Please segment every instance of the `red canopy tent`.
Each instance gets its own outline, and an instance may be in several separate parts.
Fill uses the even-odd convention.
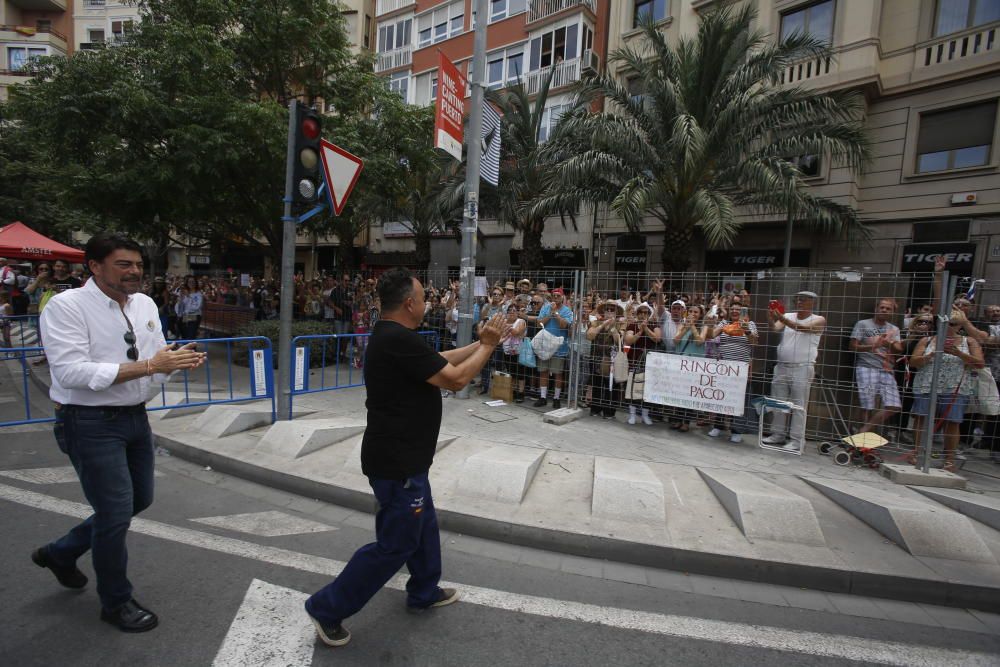
[[[62,259],[71,262],[80,263],[84,262],[84,252],[57,242],[33,230],[20,222],[15,222],[0,228],[0,256],[9,259],[46,260]]]

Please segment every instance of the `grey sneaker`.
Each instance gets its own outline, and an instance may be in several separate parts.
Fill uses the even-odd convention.
[[[407,606],[407,612],[415,614],[421,614],[434,608],[446,606],[458,601],[460,597],[460,593],[455,588],[438,588],[439,597],[437,601],[426,607]]]
[[[309,617],[315,627],[320,640],[325,644],[332,647],[337,647],[346,645],[350,640],[351,636],[350,632],[340,624],[333,626],[325,626],[316,619],[310,615]]]

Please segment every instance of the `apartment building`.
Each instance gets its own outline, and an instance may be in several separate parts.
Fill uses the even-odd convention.
[[[809,181],[818,193],[855,206],[874,231],[873,246],[857,251],[797,227],[792,241],[794,265],[841,270],[844,266],[875,271],[929,271],[936,253],[951,253],[958,269],[968,275],[1000,281],[1000,134],[997,111],[1000,83],[1000,0],[752,0],[758,8],[760,27],[776,37],[800,29],[831,42],[835,59],[799,63],[785,72],[785,83],[823,90],[854,89],[864,92],[866,124],[873,143],[873,161],[863,174],[853,175],[824,156],[808,156]],[[732,249],[698,248],[691,268],[738,273],[781,264],[786,220],[781,216],[767,219],[745,218],[746,227]],[[638,0],[634,3],[618,3],[611,17],[612,49],[643,38],[632,22],[640,7],[651,7],[671,42],[696,33],[699,14],[715,6],[720,0]],[[597,227],[601,243],[594,250],[602,268],[611,268],[624,230],[619,220],[601,219]],[[646,232],[650,266],[657,267],[663,238],[657,225],[650,220]]]
[[[607,55],[607,18],[613,3],[609,0],[491,0],[488,4],[485,83],[494,90],[521,81],[533,96],[550,69],[555,67],[539,136],[544,141],[571,100],[570,87],[588,73],[602,71]],[[387,85],[413,105],[434,105],[437,93],[438,50],[442,52],[467,76],[472,64],[476,0],[376,0],[376,71],[387,79]],[[373,267],[411,262],[413,243],[405,224],[389,222],[372,231],[367,264]],[[587,257],[584,242],[589,243],[592,215],[585,212],[580,219],[582,233],[564,232],[558,223],[548,225],[544,238],[554,262],[562,266],[583,268]],[[477,251],[480,266],[504,266],[517,263],[519,240],[510,229],[499,226],[495,221],[481,220],[479,225],[487,240]],[[432,242],[432,268],[441,269],[459,266],[459,249],[451,236]]]
[[[74,0],[0,0],[0,102],[7,101],[9,87],[24,81],[26,76],[25,67],[31,58],[56,55],[70,55],[73,51],[73,31],[72,8]]]
[[[997,110],[1000,82],[1000,0],[744,0],[756,4],[761,29],[776,37],[799,29],[830,41],[835,55],[830,61],[798,63],[784,74],[786,85],[803,85],[821,90],[856,89],[864,94],[866,123],[873,141],[873,162],[863,174],[853,175],[826,156],[804,156],[809,181],[819,194],[853,204],[875,233],[872,246],[857,251],[797,227],[793,240],[793,262],[800,266],[840,269],[845,266],[876,271],[927,270],[938,252],[952,253],[965,273],[1000,280],[1000,158]],[[700,14],[730,0],[634,0],[614,2],[559,0],[496,0],[490,3],[487,82],[500,87],[520,73],[530,86],[552,62],[559,62],[556,81],[572,83],[586,70],[605,67],[608,53],[643,39],[638,16],[652,15],[671,43],[696,34]],[[413,104],[432,104],[436,93],[436,49],[440,49],[461,66],[469,64],[472,47],[470,1],[379,0],[376,7],[378,71],[389,80],[388,85]],[[583,265],[606,270],[636,265],[635,256],[644,254],[647,268],[658,270],[663,240],[659,222],[645,222],[641,242],[627,235],[622,221],[602,210],[582,212],[576,230],[566,231],[558,223],[547,225],[544,239],[549,262],[563,266]],[[746,225],[733,249],[715,249],[699,244],[692,259],[692,269],[736,272],[781,265],[786,219],[744,217]],[[498,267],[515,260],[519,240],[509,231],[482,221],[489,241],[479,252],[479,264]],[[405,260],[410,243],[404,225],[389,224],[374,232],[370,255]],[[432,247],[432,263],[439,268],[458,264],[457,250],[443,240]],[[560,90],[550,99],[552,124],[569,93]],[[592,33],[594,41],[588,57],[586,41]]]

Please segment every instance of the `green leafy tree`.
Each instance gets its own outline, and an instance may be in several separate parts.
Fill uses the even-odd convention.
[[[326,104],[325,136],[366,138],[380,133],[371,112],[388,93],[372,71],[370,57],[352,57],[337,4],[299,0],[143,0],[138,28],[124,44],[41,61],[28,84],[14,88],[3,117],[10,119],[0,137],[1,173],[39,177],[37,188],[56,209],[78,213],[42,216],[87,230],[115,228],[162,248],[165,241],[204,244],[224,239],[248,244],[277,261],[281,254],[288,101],[294,96],[307,104]],[[308,231],[330,232],[330,215],[322,215],[305,225]],[[17,209],[18,201],[8,201],[6,184],[0,187],[0,210]],[[378,187],[376,169],[367,175],[369,187]],[[33,146],[31,153],[9,149],[20,146]],[[30,212],[37,202],[20,202]]]
[[[563,136],[550,147],[571,154],[558,165],[556,184],[528,208],[534,216],[587,201],[607,203],[633,229],[638,229],[644,216],[656,218],[664,228],[663,266],[668,271],[686,271],[691,261],[693,240],[698,229],[712,246],[730,246],[739,232],[738,213],[767,214],[785,212],[819,230],[857,242],[870,234],[851,206],[814,195],[791,158],[814,154],[859,172],[869,157],[869,143],[862,127],[863,99],[854,91],[819,92],[782,84],[781,73],[800,61],[832,58],[828,44],[798,33],[776,44],[754,26],[756,15],[752,5],[710,11],[702,18],[697,35],[672,47],[651,22],[644,25],[644,44],[618,50],[609,58],[642,86],[638,97],[610,73],[587,78],[580,87],[587,100],[607,99],[611,109],[602,113],[578,112],[562,119]]]

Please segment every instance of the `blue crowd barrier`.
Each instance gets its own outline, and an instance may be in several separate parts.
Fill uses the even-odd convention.
[[[8,316],[0,318],[0,345],[7,349],[17,349],[30,348],[36,351],[26,356],[36,357],[43,354],[41,347],[42,343],[39,333],[39,315],[30,315]]]
[[[271,341],[265,337],[232,337],[175,341],[181,344],[192,342],[198,344],[200,350],[207,353],[206,363],[198,369],[179,372],[182,382],[173,381],[162,385],[157,395],[147,401],[147,410],[153,411],[184,407],[208,406],[270,399],[272,422],[276,419],[276,398],[272,348]],[[53,417],[33,417],[30,398],[29,358],[43,354],[45,348],[39,347],[0,348],[0,359],[19,360],[21,368],[23,419],[0,419],[0,427],[55,421]],[[212,362],[222,353],[217,347],[221,345],[225,346],[225,386],[220,390],[212,387]],[[246,382],[234,377],[234,351],[245,346],[248,371]],[[183,393],[183,401],[171,402],[167,393]],[[205,392],[192,391],[192,384],[198,383],[203,377]],[[206,394],[193,397],[191,393]]]
[[[289,419],[293,418],[294,397],[298,395],[343,389],[364,385],[363,369],[364,353],[370,333],[361,334],[320,334],[296,336],[292,339],[289,363],[290,375]],[[310,371],[313,347],[321,346],[319,377],[311,377]],[[434,331],[419,331],[420,335],[427,337],[432,347],[440,351],[440,335]]]

